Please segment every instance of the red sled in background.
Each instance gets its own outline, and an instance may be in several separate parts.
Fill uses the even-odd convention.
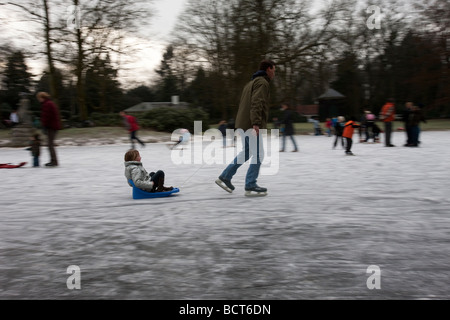
[[[0,164],[0,169],[4,168],[7,169],[18,168],[23,166],[27,164],[27,162],[22,162],[18,164],[5,163],[7,164]]]

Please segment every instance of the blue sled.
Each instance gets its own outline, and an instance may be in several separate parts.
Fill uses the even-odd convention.
[[[173,190],[165,192],[150,192],[140,189],[136,187],[131,179],[130,178],[129,182],[132,186],[132,193],[133,199],[139,199],[156,198],[167,197],[179,192],[179,188],[174,188]]]

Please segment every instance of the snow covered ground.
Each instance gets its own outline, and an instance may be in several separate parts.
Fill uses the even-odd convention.
[[[270,190],[266,198],[245,198],[243,189],[247,164],[242,167],[233,180],[237,190],[230,195],[213,183],[227,164],[174,164],[174,156],[164,143],[149,144],[141,150],[143,165],[148,171],[165,170],[166,184],[179,187],[181,192],[173,198],[133,200],[124,176],[123,156],[129,144],[77,146],[61,146],[57,148],[61,166],[54,168],[33,168],[29,165],[19,169],[0,169],[2,183],[0,197],[0,299],[351,299],[449,299],[450,259],[450,208],[449,188],[450,132],[423,132],[421,148],[403,148],[404,133],[394,132],[394,149],[378,144],[354,143],[354,157],[345,156],[341,148],[331,149],[332,139],[325,136],[296,136],[300,151],[280,153],[276,175],[271,167],[257,182]],[[23,149],[1,148],[0,163],[31,161],[30,153]],[[81,289],[69,290],[68,282],[81,284]],[[48,153],[44,147],[41,163],[48,162]],[[226,148],[226,156],[233,157],[234,148]],[[72,273],[68,266],[78,266],[80,273]],[[287,152],[293,149],[287,140]],[[203,143],[203,151],[211,144]]]

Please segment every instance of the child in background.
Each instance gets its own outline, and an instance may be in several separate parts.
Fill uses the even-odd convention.
[[[314,116],[315,117],[311,117],[308,121],[312,123],[313,123],[314,131],[314,135],[319,136],[319,135],[323,135],[319,120]]]
[[[147,172],[144,168],[141,161],[141,157],[139,151],[132,149],[127,152],[124,157],[125,163],[125,176],[130,186],[132,185],[128,181],[131,179],[136,187],[143,190],[151,192],[164,192],[173,190],[173,187],[164,187],[165,176],[164,172],[159,170],[155,173],[153,172],[149,174]]]
[[[375,144],[376,143],[380,143],[379,133],[380,134],[382,132],[379,126],[374,122],[372,130],[373,130],[373,135]]]
[[[346,152],[345,150],[346,155],[354,155],[351,151],[353,140],[352,138],[354,133],[354,129],[356,128],[360,128],[361,126],[355,122],[355,118],[351,117],[349,121],[345,124],[344,130],[342,135],[346,140]]]
[[[39,134],[35,134],[31,137],[30,144],[30,148],[27,149],[30,150],[33,158],[33,167],[39,167],[40,147],[41,145],[40,136]]]
[[[345,117],[341,116],[340,115],[337,119],[337,121],[334,127],[335,136],[335,140],[333,144],[333,149],[336,148],[337,145],[339,140],[341,141],[342,147],[344,147],[344,139],[342,136],[345,125]]]
[[[327,118],[326,120],[327,136],[330,137],[332,136],[332,131],[333,123],[331,118]]]
[[[375,115],[368,110],[366,111],[365,112],[365,133],[366,137],[364,141],[365,142],[369,142],[369,140],[373,138],[375,143],[374,125],[375,123]]]

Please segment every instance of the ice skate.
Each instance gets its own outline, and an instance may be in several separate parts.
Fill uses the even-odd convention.
[[[215,182],[217,185],[226,191],[230,193],[232,193],[235,188],[231,183],[230,181],[223,179],[219,177]]]
[[[347,151],[344,153],[348,156],[354,156],[353,152],[349,151]]]
[[[257,186],[255,187],[249,188],[245,188],[245,196],[250,197],[262,197],[267,195],[267,188]]]

